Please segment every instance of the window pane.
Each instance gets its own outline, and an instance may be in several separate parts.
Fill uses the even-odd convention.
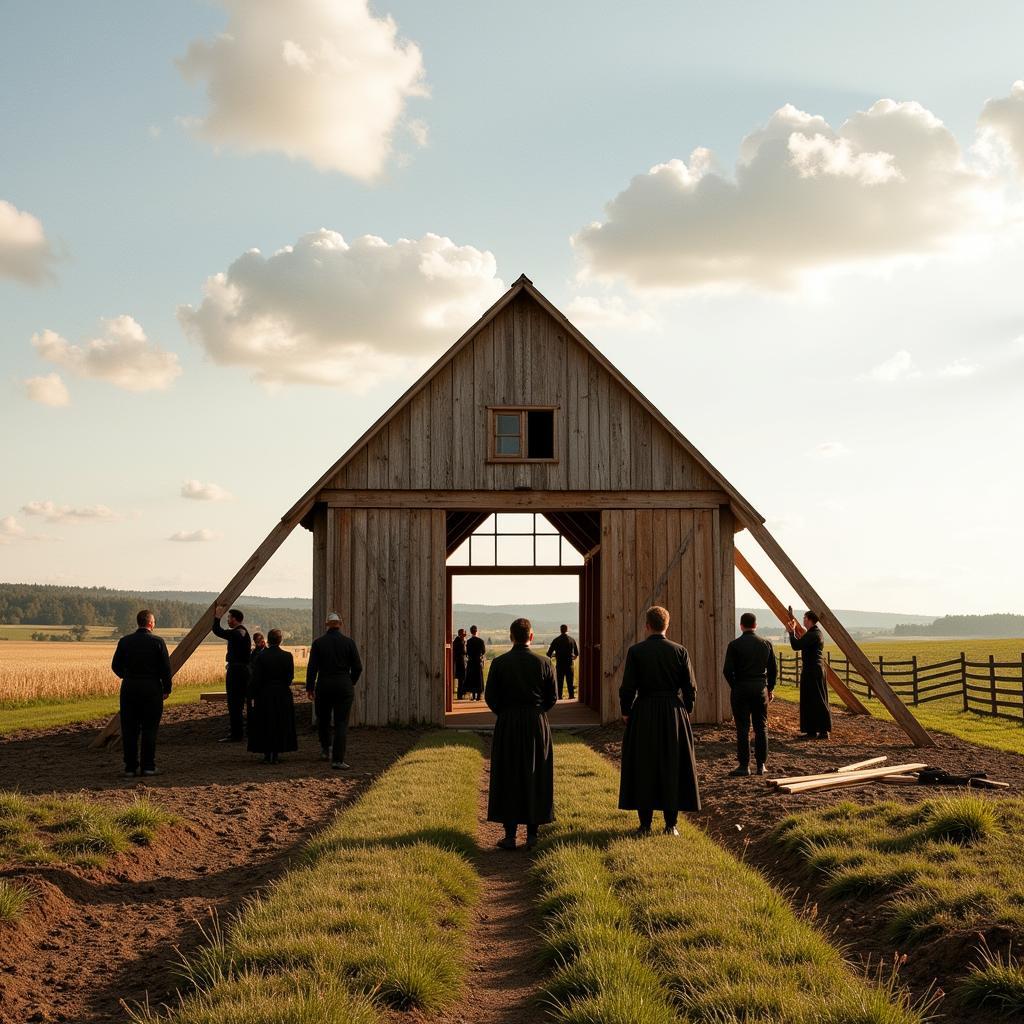
[[[447,564],[452,565],[469,565],[469,546],[470,542],[468,538],[457,548],[447,560]]]
[[[472,535],[471,540],[471,549],[470,564],[476,566],[492,566],[496,564],[495,557],[495,538],[491,536],[484,536]]]
[[[521,420],[519,414],[497,414],[497,426],[496,433],[499,435],[519,435],[521,432]]]
[[[547,535],[536,537],[537,551],[537,564],[550,566],[559,564],[559,552],[561,540],[560,536],[556,535]]]
[[[527,429],[528,457],[532,459],[554,459],[554,410],[532,410],[527,413]]]
[[[520,437],[517,435],[513,436],[500,436],[496,438],[496,452],[498,455],[511,456],[516,456],[520,455],[522,450]]]
[[[533,564],[533,537],[505,536],[507,537],[498,536],[498,564],[505,566],[529,566]]]
[[[544,514],[538,514],[537,519],[537,524],[536,529],[538,534],[556,534],[559,532]]]
[[[497,515],[498,532],[505,534],[533,534],[533,515],[529,513],[501,513]]]

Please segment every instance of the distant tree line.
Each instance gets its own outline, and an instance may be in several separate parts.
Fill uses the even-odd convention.
[[[105,589],[31,584],[0,583],[0,623],[15,625],[26,624],[45,626],[110,626],[112,631],[122,633],[136,629],[135,615],[141,607],[148,607],[155,613],[159,628],[188,628],[196,622],[209,605],[168,599],[146,594]],[[249,630],[280,628],[292,643],[310,643],[312,638],[311,610],[250,605],[243,602],[239,606],[244,612]]]
[[[894,627],[894,636],[930,636],[1011,638],[1024,637],[1024,615],[1006,613],[1002,614],[968,615],[948,615],[939,618],[929,625],[921,624],[899,624]]]

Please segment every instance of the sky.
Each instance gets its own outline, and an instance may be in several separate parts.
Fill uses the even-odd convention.
[[[1024,551],[1011,541],[1023,495],[1024,298],[1024,8],[1012,3],[699,3],[523,2],[509,18],[507,4],[331,1],[11,2],[0,5],[0,412],[5,470],[0,477],[0,580],[139,588],[219,590],[295,500],[520,273],[526,273],[740,489],[831,606],[927,614],[1023,610]],[[298,530],[249,589],[272,597],[310,594],[311,537]],[[463,600],[571,600],[571,596],[519,583],[497,595],[483,583]],[[742,535],[737,542],[788,599],[790,592]],[[737,602],[757,603],[743,585]]]

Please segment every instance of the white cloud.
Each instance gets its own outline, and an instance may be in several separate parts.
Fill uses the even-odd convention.
[[[28,397],[37,403],[53,407],[62,407],[70,405],[70,398],[68,390],[62,378],[56,373],[51,373],[44,376],[31,377],[25,381],[25,390]]]
[[[978,364],[971,363],[963,359],[956,359],[943,367],[938,372],[938,376],[944,378],[963,378],[972,376],[977,372],[979,368]]]
[[[221,501],[230,499],[232,496],[227,490],[212,482],[204,483],[194,479],[183,481],[180,492],[181,497],[190,499],[208,501]]]
[[[51,329],[33,335],[32,344],[43,359],[55,365],[63,367],[78,376],[106,381],[125,390],[136,392],[167,389],[181,372],[177,355],[161,349],[149,341],[141,325],[130,316],[123,315],[102,321],[103,335],[88,341],[83,346],[73,345]]]
[[[374,17],[365,0],[291,0],[287,3],[244,0],[220,0],[229,13],[226,31],[211,41],[195,40],[177,64],[188,81],[205,80],[209,111],[196,127],[200,135],[215,145],[233,145],[245,151],[274,151],[308,161],[321,170],[340,171],[366,181],[379,175],[390,154],[393,134],[410,97],[426,95],[422,57],[416,44],[398,39],[396,23],[389,17]],[[410,126],[414,140],[422,144],[426,134],[413,122]]]
[[[177,314],[185,331],[219,364],[246,366],[263,383],[301,382],[358,390],[437,353],[504,291],[492,254],[429,233],[419,240],[400,239],[391,245],[374,236],[362,236],[349,245],[337,232],[320,229],[266,259],[257,249],[240,256],[226,271],[206,279],[202,304],[180,307]]]
[[[197,542],[208,542],[218,539],[219,535],[214,531],[206,528],[202,528],[191,531],[178,531],[169,536],[167,539],[175,542],[184,542],[188,543]]]
[[[816,458],[825,459],[832,459],[842,457],[850,454],[850,449],[843,442],[837,441],[826,441],[818,444],[806,454]]]
[[[13,515],[6,515],[0,518],[0,544],[8,544],[24,536],[26,531],[16,520]]]
[[[657,319],[646,310],[629,307],[621,297],[615,296],[604,297],[588,296],[576,296],[568,305],[565,312],[571,321],[582,328],[602,328],[629,331],[646,331],[654,329],[659,325]]]
[[[65,505],[58,505],[51,500],[30,502],[22,507],[21,512],[26,515],[40,517],[50,522],[59,521],[110,521],[120,519],[120,515],[105,505],[99,504],[77,507]]]
[[[20,210],[6,200],[0,200],[0,279],[5,277],[24,283],[34,285],[53,279],[53,265],[56,260],[56,254],[39,220],[31,214]]]
[[[1024,80],[1019,80],[1013,83],[1009,96],[1003,98],[987,100],[979,118],[979,123],[984,133],[1002,143],[1016,163],[1019,172],[1024,174]]]
[[[980,235],[1000,219],[1003,185],[986,170],[969,166],[955,138],[937,117],[919,104],[882,99],[835,130],[822,118],[785,105],[766,124],[743,139],[734,175],[723,173],[710,150],[696,149],[688,161],[673,159],[633,178],[627,188],[607,204],[605,219],[581,229],[572,240],[581,261],[581,275],[604,279],[621,278],[640,290],[753,285],[768,288],[790,288],[811,272],[844,267],[882,264],[944,251]]]
[[[920,373],[909,351],[901,350],[872,368],[866,376],[873,380],[886,383],[891,383],[901,380],[920,376]]]

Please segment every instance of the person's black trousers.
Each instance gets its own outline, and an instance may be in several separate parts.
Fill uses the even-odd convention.
[[[563,699],[563,687],[566,682],[568,685],[569,700],[575,699],[574,688],[574,665],[570,662],[568,665],[560,664],[556,660],[556,671],[558,699]]]
[[[767,689],[763,687],[757,689],[752,687],[744,688],[742,684],[736,684],[731,693],[731,704],[737,731],[737,752],[739,766],[748,766],[750,759],[750,744],[749,735],[752,727],[755,739],[754,747],[755,757],[758,764],[766,763],[768,754],[767,731],[767,723],[769,702]]]
[[[505,833],[505,838],[511,841],[515,841],[519,823],[515,822],[505,822],[503,825]],[[527,839],[536,839],[539,833],[539,824],[527,824]]]
[[[250,678],[250,667],[246,664],[232,664],[228,663],[226,671],[226,689],[230,727],[230,737],[234,740],[240,740],[244,738],[245,730],[245,710]]]
[[[640,827],[646,830],[650,830],[652,826],[654,812],[653,809],[638,809],[638,815]],[[664,813],[665,829],[676,828],[678,819],[678,813],[674,814]]]
[[[349,677],[335,679],[318,679],[316,683],[315,698],[315,706],[320,744],[323,750],[329,750],[332,763],[344,762],[346,750],[348,722],[354,698],[354,686]],[[333,714],[333,736],[331,725],[332,712]]]
[[[156,736],[163,709],[163,695],[160,681],[156,679],[125,679],[120,686],[120,717],[125,770],[133,772],[140,770],[155,770]],[[141,743],[141,761],[140,756],[140,739]]]

